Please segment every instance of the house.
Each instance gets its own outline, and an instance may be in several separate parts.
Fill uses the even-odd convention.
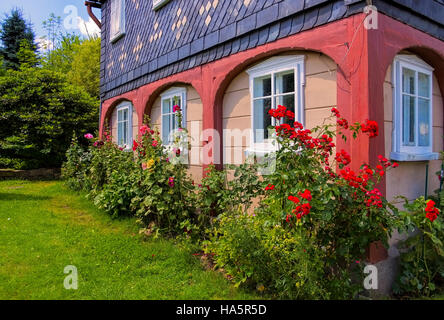
[[[444,119],[443,105],[444,85],[444,0],[415,1],[407,0],[193,0],[103,0],[85,2],[93,18],[92,7],[101,8],[102,29],[100,134],[109,126],[117,144],[130,147],[146,115],[150,116],[152,126],[159,128],[165,145],[170,141],[169,134],[177,125],[171,108],[177,104],[184,110],[184,122],[191,134],[190,171],[196,179],[201,179],[205,165],[242,162],[249,153],[263,153],[270,149],[267,126],[272,123],[266,112],[280,104],[291,108],[306,127],[311,128],[330,115],[331,106],[336,106],[352,122],[375,120],[379,123],[379,137],[372,139],[363,137],[358,140],[337,141],[339,148],[348,150],[356,165],[365,162],[376,165],[379,154],[400,163],[399,168],[389,172],[381,188],[389,200],[401,194],[413,199],[424,194],[426,180],[430,192],[439,187],[439,181],[435,172],[441,169],[440,153],[443,149]],[[387,251],[372,247],[369,260],[376,263],[388,257]]]

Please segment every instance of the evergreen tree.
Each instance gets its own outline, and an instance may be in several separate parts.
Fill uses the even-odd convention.
[[[6,16],[5,20],[0,24],[0,37],[1,43],[0,52],[0,56],[3,60],[4,66],[8,69],[18,70],[20,64],[20,60],[18,54],[23,43],[22,40],[26,40],[34,52],[37,52],[37,48],[34,41],[35,39],[35,35],[29,22],[25,21],[22,11],[19,9],[13,9],[10,14]]]

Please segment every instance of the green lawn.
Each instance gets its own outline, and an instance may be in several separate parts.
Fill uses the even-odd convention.
[[[227,282],[219,273],[204,270],[192,252],[166,240],[155,240],[143,241],[138,234],[138,227],[133,219],[113,220],[107,215],[94,207],[83,195],[74,193],[58,182],[0,181],[0,299],[253,299],[257,297],[252,294],[240,291]],[[78,290],[65,290],[64,285],[64,268],[69,265],[77,266],[79,277]]]

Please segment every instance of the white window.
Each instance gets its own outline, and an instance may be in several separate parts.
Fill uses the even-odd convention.
[[[304,56],[278,56],[270,59],[251,68],[247,72],[250,77],[250,86],[252,118],[251,126],[253,129],[250,145],[251,151],[255,152],[276,150],[276,146],[272,145],[271,134],[268,130],[268,127],[277,125],[276,120],[269,115],[269,109],[276,109],[280,104],[295,113],[295,121],[304,122],[304,99],[303,90],[305,83]]]
[[[110,29],[110,39],[112,43],[116,41],[125,34],[125,0],[111,0],[111,6]]]
[[[433,68],[417,57],[412,55],[399,55],[394,59],[393,76],[394,89],[393,100],[393,142],[391,158],[400,161],[417,161],[437,159],[439,154],[432,152],[433,141],[432,108]]]
[[[117,118],[117,142],[118,146],[126,149],[130,149],[132,145],[132,106],[130,102],[125,102],[121,104],[116,108]]]
[[[176,105],[180,107],[182,115],[182,127],[185,127],[186,121],[186,88],[173,87],[165,92],[161,96],[161,107],[162,119],[161,123],[162,141],[164,145],[169,145],[173,143],[173,132],[179,128],[179,126],[177,114],[174,109]]]
[[[153,0],[153,9],[155,10],[159,9],[171,0]]]

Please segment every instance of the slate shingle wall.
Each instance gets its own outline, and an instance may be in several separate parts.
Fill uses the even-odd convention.
[[[361,12],[366,3],[362,0],[172,0],[158,11],[152,10],[152,0],[126,0],[126,35],[114,43],[110,43],[109,36],[110,1],[106,1],[102,6],[102,46],[101,85],[102,99],[107,99],[168,76],[221,58],[263,44],[333,21]],[[407,22],[424,31],[431,30],[432,34],[444,40],[444,15],[437,8],[444,8],[443,0],[427,0],[419,3],[433,3],[433,8],[426,5],[420,8],[412,6],[418,2],[411,0],[377,0],[373,1],[380,11],[401,19],[406,18]]]

